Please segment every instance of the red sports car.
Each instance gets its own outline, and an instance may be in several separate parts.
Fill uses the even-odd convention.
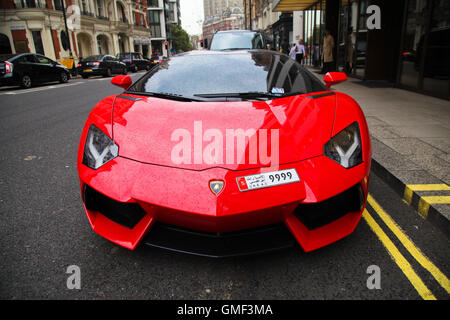
[[[211,52],[190,52],[172,57],[151,70],[134,83],[127,75],[113,77],[112,83],[126,89],[123,93],[105,98],[94,107],[87,120],[81,136],[77,160],[83,204],[90,224],[95,232],[113,242],[129,249],[135,249],[140,243],[181,252],[213,257],[224,257],[256,253],[288,247],[298,242],[305,252],[315,250],[347,236],[355,229],[366,203],[371,159],[371,144],[365,117],[357,102],[347,95],[329,89],[330,85],[346,80],[345,73],[329,73],[325,75],[326,87],[311,73],[289,57],[272,51],[260,50]]]

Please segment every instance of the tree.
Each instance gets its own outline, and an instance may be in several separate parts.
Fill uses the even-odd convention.
[[[192,49],[188,34],[180,25],[176,24],[175,23],[172,27],[173,47],[176,52],[180,51],[188,51]]]

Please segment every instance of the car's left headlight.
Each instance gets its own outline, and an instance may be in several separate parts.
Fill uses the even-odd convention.
[[[82,163],[87,166],[93,169],[97,169],[109,161],[113,159],[118,156],[118,147],[112,139],[111,139],[97,127],[95,125],[91,124],[89,128],[85,144]]]
[[[359,127],[358,123],[354,122],[336,135],[328,142],[324,146],[324,155],[346,168],[351,168],[361,163],[362,163],[362,152],[361,139]]]

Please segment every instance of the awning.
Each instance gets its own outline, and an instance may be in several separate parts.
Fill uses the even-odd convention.
[[[272,7],[272,11],[301,11],[307,8],[317,2],[320,2],[317,0],[274,0]]]

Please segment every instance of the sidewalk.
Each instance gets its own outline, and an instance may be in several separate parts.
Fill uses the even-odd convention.
[[[450,236],[450,186],[450,159],[449,155],[450,145],[450,101],[443,100],[405,90],[388,87],[370,86],[371,82],[366,82],[350,77],[346,82],[337,85],[332,88],[348,94],[359,103],[366,116],[372,139],[373,160],[372,165],[374,172],[382,178],[400,194],[408,204],[413,205],[421,216],[440,227],[446,234]],[[321,79],[324,75],[318,75]]]

